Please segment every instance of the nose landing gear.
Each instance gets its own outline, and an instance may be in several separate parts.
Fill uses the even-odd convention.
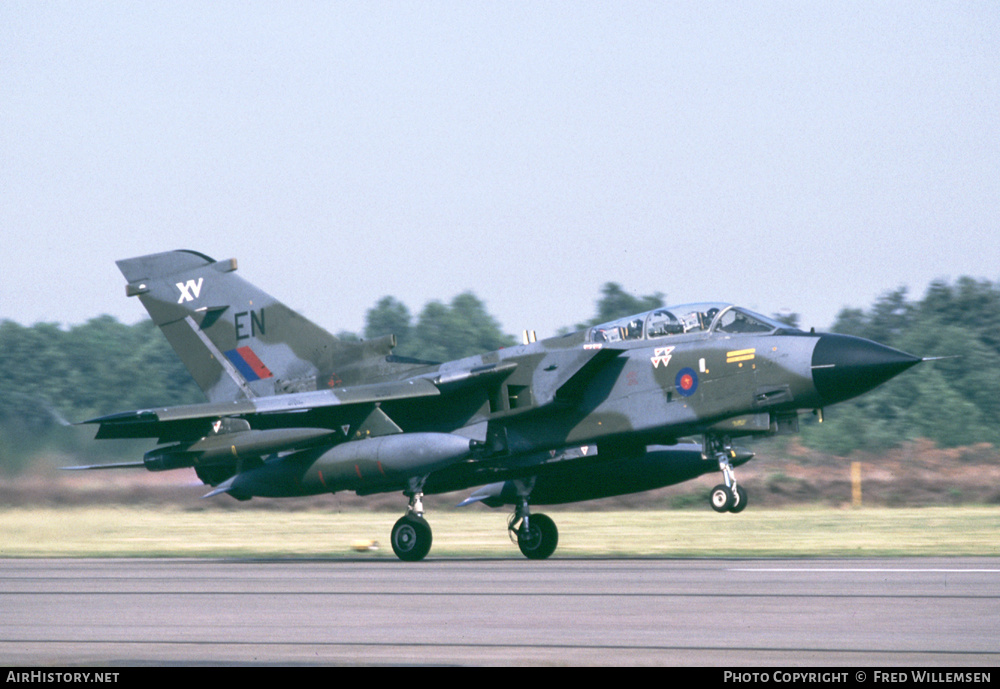
[[[747,502],[747,492],[740,486],[735,486],[731,488],[723,484],[719,484],[713,488],[710,498],[712,507],[715,511],[720,513],[727,512],[738,513],[745,509]]]
[[[746,490],[737,484],[735,474],[731,461],[736,455],[729,438],[725,437],[706,436],[703,452],[706,458],[713,457],[717,460],[725,482],[714,487],[710,495],[710,503],[714,511],[721,513],[725,512],[738,513],[747,507],[748,498]]]

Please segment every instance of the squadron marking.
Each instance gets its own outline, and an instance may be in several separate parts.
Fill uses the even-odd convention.
[[[672,357],[672,351],[676,348],[672,346],[671,347],[657,348],[654,349],[654,356],[650,359],[654,368],[658,368],[662,364],[666,369]]]
[[[738,350],[727,352],[727,363],[735,363],[753,360],[755,359],[756,348],[752,348],[750,349]]]
[[[177,304],[193,301],[198,298],[205,278],[198,278],[197,280],[191,279],[186,282],[180,282],[176,283],[176,287],[180,290],[180,295]]]

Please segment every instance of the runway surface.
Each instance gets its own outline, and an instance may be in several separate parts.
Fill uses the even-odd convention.
[[[0,560],[0,665],[25,665],[298,664],[369,665],[709,665],[739,668],[757,665],[997,665],[1000,661],[1000,559],[730,560],[554,560],[540,562],[521,560],[430,560],[412,565],[391,560]]]

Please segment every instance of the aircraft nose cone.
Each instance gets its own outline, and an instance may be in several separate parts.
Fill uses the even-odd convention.
[[[820,336],[812,355],[812,373],[814,385],[824,404],[828,405],[855,397],[876,387],[921,361],[919,357],[861,338],[845,335],[825,334]]]

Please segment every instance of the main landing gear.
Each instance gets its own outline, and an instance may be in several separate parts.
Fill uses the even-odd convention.
[[[528,497],[534,485],[534,478],[526,481],[516,480],[519,499],[515,512],[508,521],[509,533],[525,557],[537,560],[546,559],[554,553],[558,544],[558,531],[553,520],[544,514],[529,514]],[[429,553],[432,542],[431,528],[423,516],[423,487],[425,478],[415,478],[410,480],[404,494],[410,498],[407,513],[396,522],[392,529],[391,540],[392,549],[399,559],[412,562],[421,560]]]
[[[537,560],[546,559],[554,553],[558,544],[558,531],[553,520],[544,514],[530,514],[528,499],[534,486],[535,478],[525,480],[514,480],[517,489],[518,501],[514,514],[508,519],[508,530],[512,540],[516,542],[523,555],[527,558]]]
[[[517,544],[523,555],[529,559],[539,560],[547,558],[553,554],[558,544],[558,530],[553,520],[545,514],[538,513],[530,516],[527,501],[523,500],[508,521],[508,530],[512,538]]]
[[[737,484],[734,470],[730,460],[736,456],[729,438],[725,437],[705,436],[704,453],[707,458],[713,457],[717,460],[725,482],[714,487],[710,496],[710,502],[713,509],[717,512],[721,513],[725,512],[738,513],[746,508],[748,500],[746,490]]]
[[[404,561],[420,561],[429,553],[432,543],[432,532],[428,523],[423,517],[422,491],[423,487],[423,479],[411,481],[405,493],[410,498],[407,514],[400,518],[393,527],[391,534],[391,544],[394,552],[398,558]]]

